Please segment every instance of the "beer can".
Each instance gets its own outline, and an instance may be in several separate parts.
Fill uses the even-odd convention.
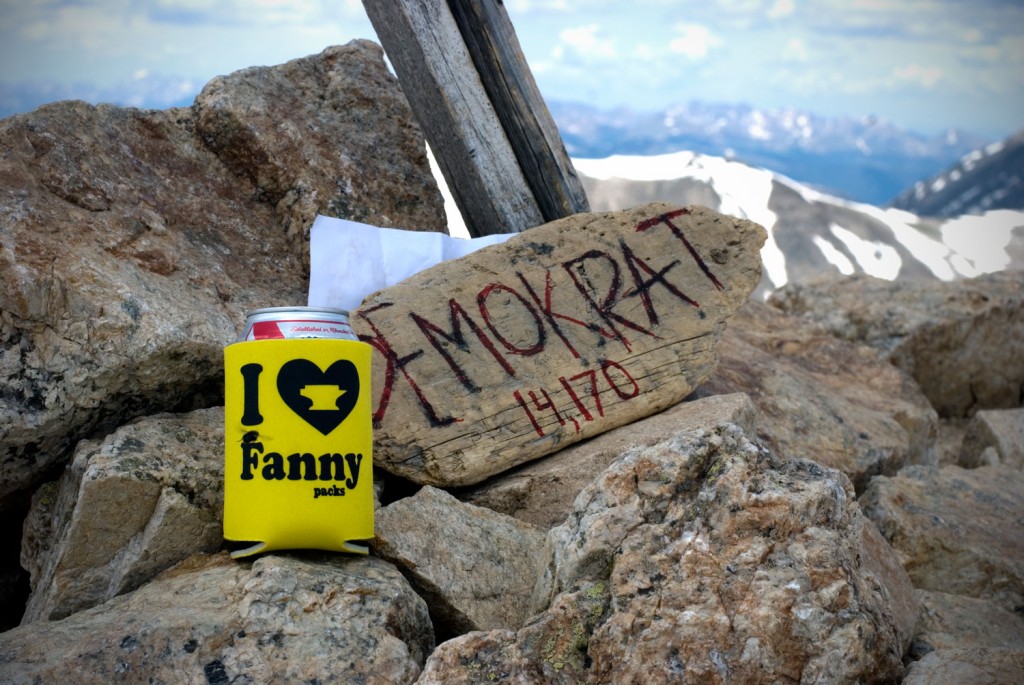
[[[349,323],[347,310],[318,307],[271,307],[253,310],[248,313],[240,341],[303,338],[322,338],[357,339]]]
[[[344,310],[302,307],[277,307],[249,312],[239,341],[225,347],[225,446],[224,537],[239,547],[231,553],[236,558],[279,549],[315,549],[363,553],[369,550],[358,542],[373,537],[373,488],[370,372],[371,346],[358,340]]]

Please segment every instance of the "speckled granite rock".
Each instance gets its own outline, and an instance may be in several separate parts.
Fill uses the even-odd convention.
[[[419,683],[481,683],[493,673],[506,682],[666,682],[755,683],[802,679],[821,682],[894,681],[902,674],[901,656],[910,639],[914,615],[899,615],[879,569],[899,565],[866,562],[865,520],[855,502],[849,480],[839,472],[807,461],[781,461],[745,438],[736,426],[724,426],[711,431],[684,432],[659,445],[628,451],[580,494],[566,523],[549,531],[549,569],[538,587],[534,607],[543,610],[521,630],[474,633],[441,644],[428,660]],[[883,545],[873,548],[893,554]]]
[[[263,557],[251,564],[234,562],[225,553],[211,557],[192,557],[138,590],[57,622],[39,621],[0,634],[0,681],[13,685],[72,681],[85,685],[119,682],[159,682],[203,685],[234,682],[412,683],[435,642],[425,605],[393,566],[375,558],[316,555]]]

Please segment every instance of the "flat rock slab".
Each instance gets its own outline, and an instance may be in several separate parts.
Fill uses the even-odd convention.
[[[136,588],[169,567],[199,552],[215,552],[222,544],[224,412],[218,407],[181,414],[165,414],[142,418],[119,429],[102,441],[82,441],[60,480],[43,486],[36,494],[23,530],[21,564],[31,572],[31,592],[22,623],[41,619],[56,620]]]
[[[1016,467],[997,465],[976,468],[911,466],[903,469],[894,477],[876,476],[860,499],[861,506],[893,547],[917,588],[959,594],[991,601],[1011,612],[1024,603],[1024,482],[1024,474]]]
[[[568,515],[579,492],[616,459],[630,449],[650,446],[684,430],[711,429],[722,423],[738,424],[747,434],[754,434],[757,410],[749,397],[741,392],[682,402],[662,412],[615,429],[499,475],[480,484],[454,493],[464,501],[498,511],[547,529],[562,523]]]
[[[442,490],[426,486],[415,495],[397,501],[377,511],[375,520],[376,536],[371,548],[374,554],[396,565],[428,603],[439,639],[471,631],[520,627],[528,616],[530,601],[540,568],[538,552],[545,544],[545,530],[485,508],[463,503]]]
[[[771,296],[770,303],[788,312],[813,318],[841,338],[868,344],[885,352],[892,362],[914,377],[941,417],[966,417],[979,409],[1020,407],[1024,377],[1024,271],[1004,271],[952,282],[892,282],[860,274],[844,278],[789,284]]]
[[[980,466],[989,463],[1000,463],[1019,468],[1024,467],[1024,408],[1009,409],[981,410],[967,423],[961,451],[960,465],[969,468]]]
[[[1024,669],[1024,650],[985,648],[958,648],[931,652],[922,659],[911,664],[903,681],[903,685],[1015,685],[1020,683]]]
[[[752,299],[737,311],[721,339],[719,369],[697,394],[748,393],[758,408],[758,435],[779,457],[809,459],[844,472],[851,479],[857,492],[862,492],[874,474],[892,475],[908,464],[931,463],[937,425],[937,415],[911,376],[890,364],[876,349],[836,338],[810,322],[783,313]]]
[[[962,648],[979,648],[988,647],[1024,651],[1024,622],[1018,613],[1008,611],[989,601],[936,591],[918,590],[921,608],[920,617],[916,627],[910,656],[917,658],[931,651]]]
[[[419,483],[443,486],[467,485],[678,403],[714,371],[717,361],[716,343],[726,318],[746,300],[761,278],[760,249],[766,234],[759,225],[701,208],[654,203],[623,212],[579,214],[532,229],[503,243],[427,270],[367,298],[352,316],[354,329],[376,349],[373,372],[375,403],[375,465]]]
[[[115,682],[213,684],[238,683],[413,683],[435,642],[426,606],[394,567],[377,558],[316,554],[297,556],[265,556],[250,564],[232,561],[225,552],[211,557],[193,556],[136,591],[59,621],[38,621],[0,634],[0,682],[12,685],[71,682],[81,685],[104,685]]]

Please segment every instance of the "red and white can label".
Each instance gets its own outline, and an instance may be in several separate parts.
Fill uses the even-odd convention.
[[[328,338],[355,339],[355,335],[351,327],[346,323],[335,321],[308,319],[296,319],[294,320],[274,320],[256,321],[251,324],[244,337],[244,341],[259,340],[308,338]]]

